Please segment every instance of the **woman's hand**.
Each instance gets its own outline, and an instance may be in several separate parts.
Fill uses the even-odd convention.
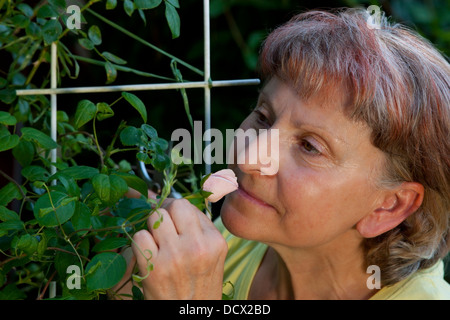
[[[142,282],[145,299],[222,299],[223,272],[225,259],[228,248],[225,240],[210,220],[200,211],[186,199],[171,199],[165,202],[163,208],[158,209],[159,214],[155,212],[148,218],[148,230],[141,230],[134,235],[133,252],[136,257],[141,276],[147,275],[149,262],[153,263],[153,269],[148,276]],[[154,229],[153,225],[162,214],[162,221],[158,228]]]

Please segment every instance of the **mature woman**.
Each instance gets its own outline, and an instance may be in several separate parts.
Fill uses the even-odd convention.
[[[170,200],[162,211],[164,221],[159,228],[140,231],[135,236],[134,253],[142,275],[147,273],[148,260],[141,254],[151,250],[154,269],[143,283],[145,297],[151,299],[220,299],[225,281],[234,285],[234,299],[450,299],[450,285],[443,280],[443,259],[450,249],[450,66],[433,46],[415,33],[400,25],[391,25],[384,19],[376,26],[367,24],[368,16],[363,10],[347,9],[333,13],[314,11],[298,15],[271,33],[264,43],[260,58],[261,74],[265,81],[254,110],[242,123],[241,128],[279,130],[279,170],[271,174],[261,174],[263,164],[230,164],[238,179],[239,189],[227,196],[221,211],[221,216],[214,224],[186,200]],[[375,285],[379,275],[381,289]],[[149,226],[158,217],[151,216]]]

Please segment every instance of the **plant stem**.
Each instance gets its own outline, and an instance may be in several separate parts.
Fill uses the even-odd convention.
[[[75,247],[71,241],[69,237],[67,237],[67,236],[57,214],[55,206],[54,206],[50,191],[45,183],[43,185],[48,193],[51,206],[52,206],[55,216],[61,231],[64,237],[64,240],[71,246],[74,251],[74,252],[78,258],[80,263],[81,273],[82,277],[84,274],[84,269],[81,257],[77,251]]]
[[[118,151],[116,150],[112,150],[113,147],[119,135],[119,133],[125,125],[126,123],[126,121],[122,120],[117,129],[110,144],[106,149],[105,156],[105,160],[103,161],[107,162],[111,155],[117,152],[122,151],[126,151],[137,150],[136,148],[124,149]],[[114,101],[110,106],[110,107],[116,103],[124,97],[122,95],[121,97]]]
[[[149,73],[138,70],[128,67],[118,65],[114,64],[114,66],[117,70],[126,72],[130,72],[141,76],[157,78],[163,80],[174,81],[175,79],[158,75],[157,74]],[[76,55],[72,55],[76,60],[85,62],[90,63],[96,65],[103,66],[106,64],[105,62],[89,58]]]
[[[98,140],[96,129],[96,116],[94,116],[93,123],[93,127],[94,139],[98,152],[100,159],[102,169],[104,165],[103,153],[101,148],[100,147]]]
[[[99,14],[88,8],[85,10],[87,11],[98,18],[99,19],[132,38],[136,40],[158,52],[174,60],[188,68],[201,76],[205,75],[202,71],[195,67],[172,55],[152,44],[139,37],[111,21]]]
[[[47,247],[47,250],[51,250],[63,252],[69,254],[76,256],[77,256],[77,254],[73,252],[63,249],[56,247]],[[84,256],[79,255],[81,256],[80,257],[89,262],[90,262],[90,259]]]
[[[30,83],[36,72],[43,61],[45,61],[45,55],[47,51],[47,49],[48,48],[44,47],[41,52],[38,59],[33,63],[33,67],[28,76],[26,80],[25,85],[26,86]]]
[[[42,300],[49,285],[55,275],[56,275],[57,271],[55,270],[48,280],[42,292],[37,299],[38,300]]]

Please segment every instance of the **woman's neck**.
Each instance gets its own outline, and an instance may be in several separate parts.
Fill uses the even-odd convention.
[[[370,274],[366,273],[362,246],[360,241],[346,241],[345,250],[341,250],[343,242],[336,246],[330,243],[319,248],[309,249],[288,248],[276,245],[270,246],[256,274],[249,293],[249,299],[367,299],[377,292],[368,288],[366,282]]]

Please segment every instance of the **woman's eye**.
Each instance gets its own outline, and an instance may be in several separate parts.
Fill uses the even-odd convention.
[[[270,122],[266,116],[260,111],[258,110],[254,110],[254,112],[256,116],[256,120],[258,123],[258,124],[266,126],[270,126]]]
[[[317,155],[321,154],[319,150],[312,144],[307,140],[303,139],[300,144],[304,151],[310,154]]]

